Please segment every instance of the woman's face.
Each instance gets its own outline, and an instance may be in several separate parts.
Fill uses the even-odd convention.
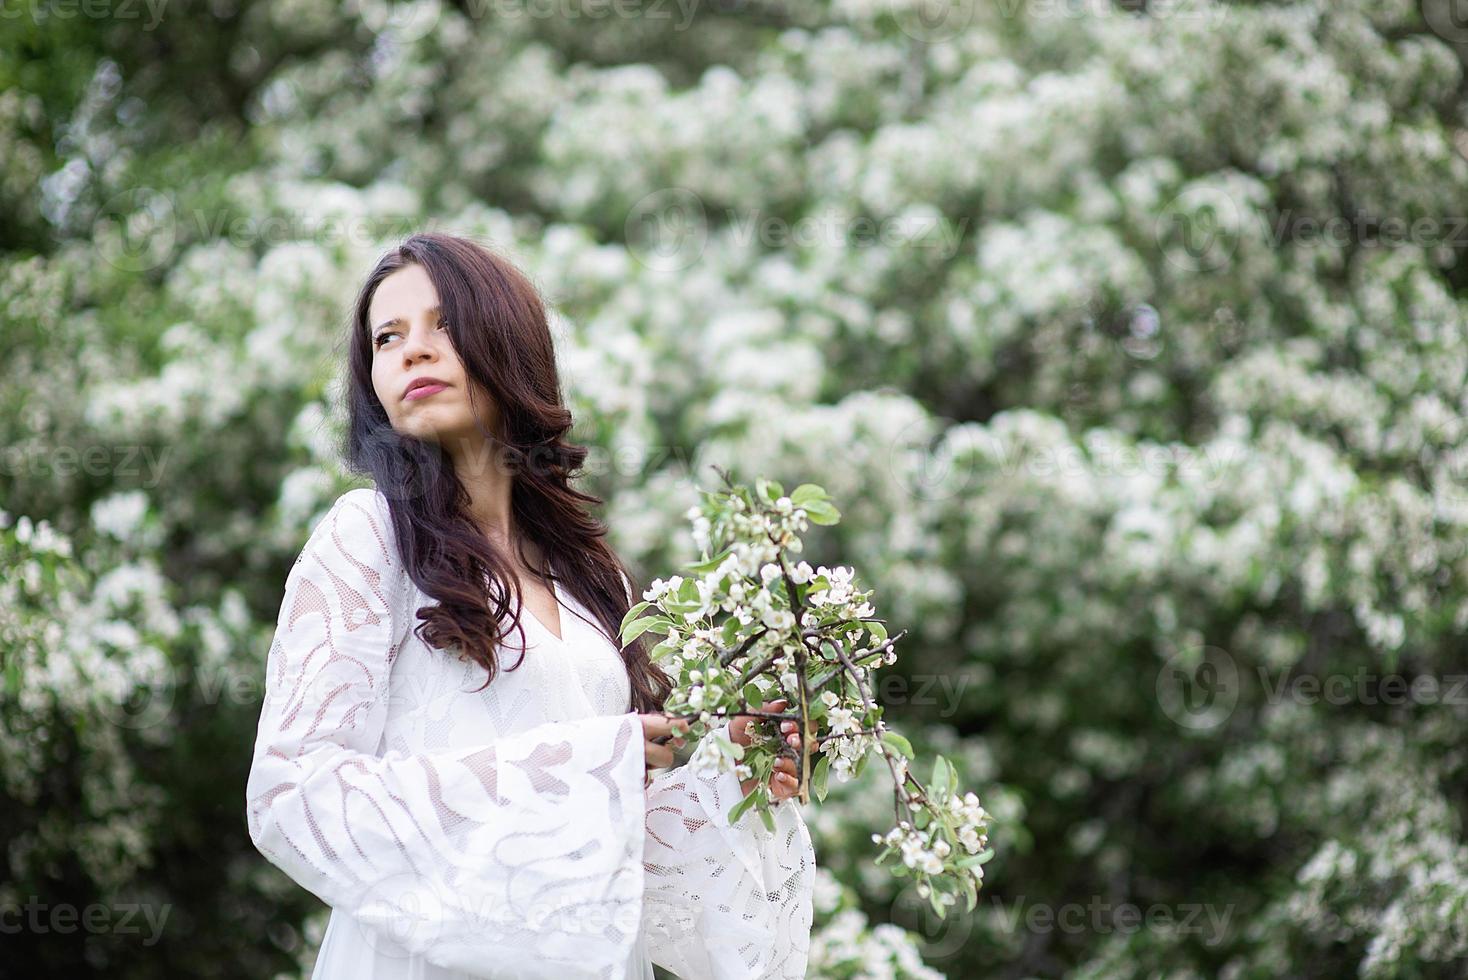
[[[442,444],[453,456],[465,453],[484,440],[474,421],[469,395],[469,381],[438,310],[439,297],[423,266],[411,263],[387,276],[379,285],[370,304],[368,322],[373,387],[394,429],[405,435]],[[476,394],[484,411],[493,412],[493,402],[480,389]],[[495,418],[482,420],[489,431],[495,431]],[[421,386],[421,379],[430,378],[439,383]],[[417,390],[408,389],[419,382]]]

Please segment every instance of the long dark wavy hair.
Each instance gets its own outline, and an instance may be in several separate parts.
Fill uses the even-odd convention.
[[[371,478],[388,499],[395,538],[412,581],[438,604],[417,609],[414,632],[432,648],[452,649],[486,668],[486,687],[500,668],[498,652],[511,630],[520,630],[522,654],[509,671],[524,662],[521,594],[509,560],[468,517],[469,496],[445,450],[435,443],[395,432],[373,388],[369,309],[376,290],[388,275],[412,263],[421,266],[437,291],[450,339],[469,380],[472,411],[499,464],[513,470],[511,506],[515,528],[538,545],[551,567],[539,570],[596,615],[596,625],[621,651],[630,682],[632,711],[659,712],[672,686],[666,674],[652,661],[641,637],[623,647],[616,630],[631,605],[621,579],[633,577],[605,540],[607,527],[587,509],[604,501],[570,487],[589,450],[566,439],[574,418],[564,404],[545,308],[536,286],[509,261],[472,239],[440,233],[413,234],[379,260],[359,291],[350,326],[345,459],[353,471]],[[476,383],[496,401],[500,431],[489,432],[473,392]]]

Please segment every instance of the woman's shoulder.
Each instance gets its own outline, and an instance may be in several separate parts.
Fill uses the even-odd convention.
[[[314,552],[325,561],[334,564],[344,561],[351,565],[398,573],[403,567],[393,530],[388,501],[385,494],[373,487],[357,487],[341,493],[313,528],[304,552]]]

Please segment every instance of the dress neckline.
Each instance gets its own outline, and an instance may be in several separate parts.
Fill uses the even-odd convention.
[[[548,638],[558,644],[564,643],[568,619],[562,597],[559,582],[559,577],[551,568],[551,592],[557,608],[562,635],[558,636],[531,611],[528,605],[522,604],[522,610]]]

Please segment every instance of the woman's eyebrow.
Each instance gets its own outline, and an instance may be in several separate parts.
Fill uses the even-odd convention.
[[[387,327],[400,324],[402,321],[402,317],[393,317],[378,324],[376,327],[372,328],[371,333],[375,335],[379,331]],[[442,306],[436,306],[427,311],[429,314],[441,314]]]

